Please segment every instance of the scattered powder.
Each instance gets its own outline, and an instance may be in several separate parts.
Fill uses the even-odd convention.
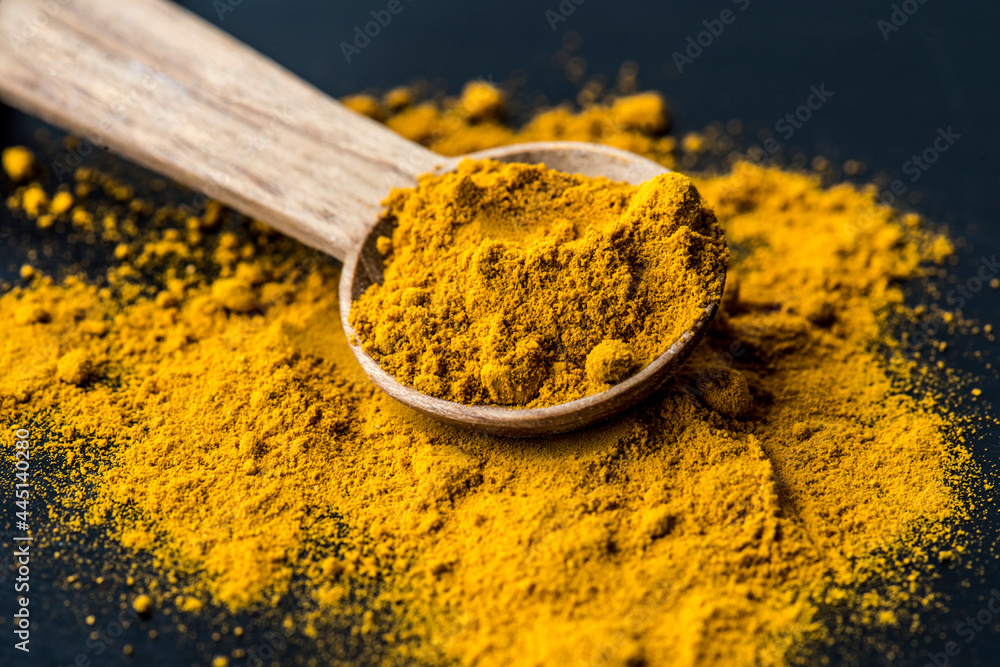
[[[98,528],[130,551],[152,555],[163,577],[148,593],[151,605],[195,615],[208,604],[277,616],[281,628],[311,644],[327,663],[347,658],[364,663],[779,665],[800,659],[847,627],[920,626],[920,613],[936,604],[930,575],[942,552],[961,554],[964,538],[950,527],[963,512],[953,471],[969,469],[967,454],[949,438],[951,416],[909,380],[921,367],[876,350],[886,339],[886,316],[903,301],[899,283],[948,253],[949,243],[877,204],[874,190],[842,185],[824,190],[815,177],[742,164],[727,174],[693,178],[733,248],[731,278],[715,327],[680,373],[646,404],[598,427],[564,436],[513,440],[461,432],[413,413],[376,390],[353,361],[338,324],[337,267],[254,222],[221,222],[218,207],[196,215],[110,194],[124,185],[93,169],[76,174],[92,191],[74,202],[26,205],[30,184],[11,191],[11,204],[26,226],[53,216],[52,234],[88,228],[109,269],[97,278],[37,276],[0,296],[0,422],[8,429],[27,424],[50,432],[46,453],[62,464],[49,473],[71,510],[60,531]],[[578,129],[598,125],[623,128],[608,140],[670,164],[662,109],[648,101],[544,112],[520,131],[498,124],[480,104],[417,105],[398,96],[394,107],[371,100],[392,126],[415,139],[420,122],[438,129],[424,136],[435,149],[452,153],[530,137],[603,139]],[[630,363],[623,347],[609,341],[585,367],[595,379],[616,379]],[[114,229],[98,223],[114,214]]]

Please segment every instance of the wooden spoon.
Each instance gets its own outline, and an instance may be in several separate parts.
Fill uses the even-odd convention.
[[[96,146],[106,147],[220,201],[344,262],[340,286],[341,320],[356,357],[371,380],[399,402],[446,422],[496,434],[537,435],[569,431],[606,418],[649,396],[679,367],[707,330],[716,311],[721,289],[693,327],[639,373],[604,392],[555,406],[535,409],[471,406],[430,397],[396,381],[358,346],[348,319],[351,304],[369,285],[382,280],[383,259],[374,246],[378,236],[392,234],[380,217],[380,203],[393,187],[413,187],[419,174],[452,170],[459,159],[442,157],[353,112],[208,23],[166,0],[0,0],[0,99],[84,137],[84,142],[52,165],[60,179]],[[467,157],[544,164],[558,170],[638,184],[668,170],[654,162],[621,150],[586,143],[548,142],[501,147]],[[201,195],[193,203],[195,209],[205,204]]]

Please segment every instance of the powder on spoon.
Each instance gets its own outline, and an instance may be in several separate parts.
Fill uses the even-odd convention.
[[[705,308],[720,297],[728,254],[720,225],[689,179],[676,173],[665,173],[639,186],[562,173],[544,166],[465,160],[453,174],[423,176],[415,189],[395,190],[386,201],[386,215],[396,224],[392,238],[381,243],[386,255],[385,283],[371,286],[352,307],[351,320],[365,351],[400,381],[424,393],[460,403],[542,407],[565,402],[608,389],[654,360],[704,316]]]

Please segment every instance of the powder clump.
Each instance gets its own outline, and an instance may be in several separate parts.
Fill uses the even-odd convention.
[[[16,146],[5,148],[0,156],[0,163],[10,179],[16,182],[26,179],[31,173],[34,167],[35,159],[33,152],[28,148],[21,146]]]
[[[718,367],[705,370],[699,377],[698,387],[702,392],[702,401],[711,409],[728,418],[742,418],[750,411],[752,405],[749,388],[746,378],[739,372],[733,369],[724,367]]]
[[[624,342],[617,340],[603,340],[591,350],[586,359],[586,371],[588,379],[596,386],[601,386],[618,383],[625,379],[634,371],[636,363],[634,355],[630,347]]]
[[[220,279],[212,285],[212,295],[221,305],[231,311],[242,313],[250,312],[257,307],[257,299],[251,285],[247,280],[237,277]]]
[[[143,594],[136,597],[133,601],[132,605],[134,610],[141,617],[147,618],[152,614],[154,607],[154,601],[147,595]]]
[[[651,92],[617,98],[610,109],[614,119],[628,129],[654,134],[662,132],[666,129],[669,123],[669,110],[665,101],[658,93]]]
[[[59,380],[66,383],[76,385],[83,385],[94,377],[97,372],[97,366],[88,351],[82,348],[78,348],[70,351],[58,359],[56,370],[56,374]]]

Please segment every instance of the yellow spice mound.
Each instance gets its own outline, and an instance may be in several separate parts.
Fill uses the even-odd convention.
[[[824,189],[811,177],[741,164],[734,172],[694,181],[735,249],[727,294],[713,330],[678,376],[645,405],[597,427],[557,438],[511,440],[462,432],[414,414],[374,389],[354,362],[338,325],[337,269],[255,224],[219,227],[217,208],[191,218],[168,205],[156,212],[114,203],[99,192],[76,201],[84,213],[116,215],[119,225],[99,231],[107,250],[106,288],[78,278],[56,281],[41,276],[0,296],[0,424],[9,429],[27,423],[49,427],[50,474],[73,518],[60,526],[69,545],[77,528],[100,527],[125,548],[152,552],[164,577],[142,608],[175,607],[180,620],[209,602],[264,615],[280,607],[284,628],[313,648],[320,663],[448,664],[783,665],[797,657],[809,664],[840,624],[870,632],[894,624],[920,631],[920,613],[936,601],[928,574],[940,556],[963,545],[949,527],[961,509],[950,467],[967,465],[964,452],[945,437],[949,417],[932,401],[899,389],[908,367],[881,359],[871,343],[884,335],[884,312],[903,299],[897,283],[948,252],[948,242],[876,203],[874,192],[845,186]],[[623,348],[602,342],[585,372],[611,380],[629,364]],[[86,216],[52,211],[55,229],[85,226]],[[26,224],[40,224],[25,207],[23,186],[9,200]],[[455,128],[466,141],[489,143],[471,122]],[[77,173],[80,182],[113,184],[98,173]],[[187,581],[180,601],[170,581]]]
[[[662,135],[669,123],[669,108],[660,94],[653,91],[619,97],[609,104],[596,104],[575,112],[568,103],[538,112],[521,128],[513,129],[502,122],[503,91],[483,82],[475,82],[465,88],[460,98],[446,101],[444,106],[429,102],[415,103],[391,91],[383,101],[366,95],[353,96],[344,102],[355,111],[385,122],[390,128],[409,139],[427,146],[436,152],[447,155],[460,155],[496,146],[533,141],[563,140],[597,142],[632,151],[654,159],[672,168],[677,143],[674,137]],[[476,114],[477,109],[490,112]]]
[[[607,389],[655,359],[701,319],[707,306],[720,298],[728,255],[720,227],[688,178],[671,172],[638,186],[560,173],[542,166],[466,160],[451,174],[423,177],[415,190],[396,190],[386,202],[386,214],[396,225],[387,252],[384,284],[371,286],[351,307],[351,321],[366,352],[399,381],[427,394],[462,403],[540,407],[565,402]],[[622,349],[604,362],[602,349],[613,342]]]

